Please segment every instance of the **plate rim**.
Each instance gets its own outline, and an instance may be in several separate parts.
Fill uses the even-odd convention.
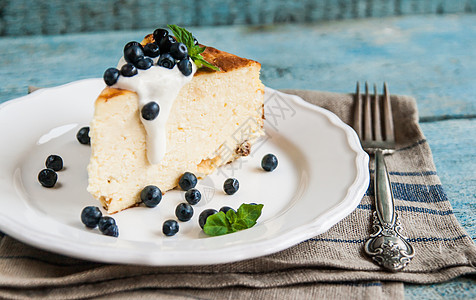
[[[75,247],[77,245],[41,230],[36,230],[35,235],[30,231],[26,232],[19,222],[13,220],[7,215],[0,211],[0,229],[8,235],[25,243],[45,250],[77,258],[107,263],[129,263],[141,265],[158,266],[203,265],[229,263],[264,256],[284,250],[310,238],[314,237],[325,232],[355,210],[363,197],[368,187],[370,179],[368,168],[369,156],[362,148],[358,137],[354,130],[331,111],[307,102],[297,95],[287,94],[265,86],[265,93],[276,92],[292,99],[294,103],[306,109],[313,110],[326,117],[332,125],[343,130],[346,137],[346,143],[356,155],[354,162],[357,173],[352,184],[347,189],[347,193],[341,201],[313,220],[306,224],[303,233],[303,228],[294,229],[280,235],[280,243],[275,243],[275,239],[265,239],[255,243],[256,247],[263,250],[252,253],[247,253],[237,250],[248,244],[239,244],[226,247],[226,251],[233,251],[236,255],[218,258],[223,248],[205,251],[207,257],[214,257],[215,259],[205,259],[199,262],[185,260],[181,263],[166,263],[161,259],[154,259],[154,255],[141,256],[135,255],[130,255],[130,249],[114,249],[116,255],[104,256],[99,257],[91,254],[94,249],[103,249],[104,245],[88,246],[90,251],[84,251]],[[0,111],[13,104],[34,99],[42,94],[80,84],[96,84],[99,78],[77,80],[60,86],[41,89],[31,94],[10,100],[0,104]],[[114,239],[109,244],[114,247]],[[162,251],[152,251],[152,253],[159,253]],[[62,243],[54,243],[61,239]],[[298,229],[300,234],[295,235]]]

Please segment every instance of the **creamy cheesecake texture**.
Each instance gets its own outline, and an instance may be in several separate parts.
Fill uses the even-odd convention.
[[[203,54],[205,59],[218,66],[221,70],[217,72],[202,68],[197,71],[192,80],[183,87],[173,104],[166,125],[167,152],[159,164],[150,164],[147,158],[146,141],[146,132],[140,119],[138,95],[133,91],[106,87],[96,101],[94,117],[90,125],[91,147],[92,151],[90,163],[88,167],[89,183],[88,190],[103,206],[111,214],[140,203],[140,192],[146,185],[156,185],[164,192],[177,186],[180,176],[187,171],[202,177],[213,172],[216,168],[241,156],[248,154],[252,145],[263,133],[263,113],[264,87],[259,79],[260,63],[208,47]]]

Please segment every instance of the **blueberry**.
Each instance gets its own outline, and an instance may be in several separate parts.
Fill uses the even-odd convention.
[[[185,172],[181,177],[179,180],[179,186],[180,186],[182,190],[187,191],[195,187],[197,183],[197,179],[195,175],[194,174],[189,172]]]
[[[196,205],[201,199],[201,195],[200,191],[194,188],[192,188],[185,193],[185,198],[188,203],[192,205]]]
[[[153,60],[151,58],[147,57],[142,57],[144,58],[140,58],[135,64],[135,66],[139,69],[146,70],[150,68],[153,64]]]
[[[194,45],[198,45],[199,43],[197,39],[193,36],[194,41]]]
[[[193,214],[194,211],[192,206],[190,204],[186,203],[180,203],[176,208],[175,213],[176,217],[181,221],[185,222],[190,220],[192,218]]]
[[[269,172],[275,170],[278,164],[278,161],[275,155],[271,154],[267,154],[262,158],[261,165],[264,170]]]
[[[214,209],[207,209],[203,211],[202,211],[200,215],[199,216],[199,224],[202,229],[206,223],[206,221],[208,217],[217,213],[219,213]]]
[[[61,157],[57,155],[51,155],[47,157],[45,164],[46,167],[55,171],[60,171],[63,167],[63,161]]]
[[[120,71],[123,76],[127,77],[131,77],[137,74],[138,73],[137,69],[133,64],[129,63],[126,64],[122,66]]]
[[[105,235],[114,237],[118,237],[119,233],[118,228],[119,227],[115,224],[107,227],[102,233]]]
[[[179,230],[179,225],[177,221],[173,220],[168,220],[163,223],[162,232],[167,236],[172,236],[176,234]]]
[[[180,43],[176,42],[178,43],[173,43],[170,48],[170,53],[172,56],[174,58],[178,60],[184,59],[187,58],[188,54],[188,49],[186,45],[182,43]]]
[[[161,54],[157,63],[157,65],[170,69],[173,69],[175,65],[175,61],[173,57],[169,54],[167,53],[163,53],[165,54]]]
[[[56,184],[57,180],[57,173],[52,169],[47,168],[40,171],[38,175],[38,179],[41,185],[45,187],[50,188],[54,186]]]
[[[112,225],[116,225],[116,224],[115,220],[111,217],[107,216],[104,216],[100,218],[98,224],[99,230],[104,233],[104,232],[108,227]]]
[[[88,127],[83,127],[78,131],[76,136],[78,141],[82,144],[89,145],[90,143],[90,139],[89,134],[90,128]]]
[[[156,43],[149,43],[144,46],[144,55],[149,57],[154,58],[158,56],[159,56],[160,52],[159,47]]]
[[[159,48],[161,53],[167,53],[170,51],[172,44],[176,43],[176,41],[172,36],[168,35],[164,37],[158,42]]]
[[[164,29],[158,28],[160,29],[157,29],[153,32],[153,36],[155,41],[155,43],[159,44],[161,40],[169,35],[168,31],[165,29]]]
[[[120,75],[120,73],[118,69],[114,68],[108,68],[104,73],[103,78],[105,82],[108,86],[110,86],[114,85],[117,81]]]
[[[182,60],[177,64],[179,69],[182,73],[185,76],[189,76],[192,72],[192,64],[188,58]]]
[[[140,197],[142,202],[148,207],[152,208],[158,205],[162,199],[162,195],[161,191],[158,187],[151,185],[149,185],[144,188],[141,192]]]
[[[233,178],[228,178],[224,183],[223,188],[226,194],[231,195],[235,194],[238,191],[239,187],[239,183],[237,179]]]
[[[82,210],[81,215],[81,220],[83,224],[90,228],[94,228],[98,225],[99,221],[102,216],[102,214],[98,207],[92,206],[87,206]]]
[[[144,57],[144,51],[142,45],[139,43],[134,41],[126,44],[124,48],[124,59],[129,63],[136,63],[140,58]]]
[[[236,210],[235,210],[232,208],[228,206],[224,206],[222,207],[221,207],[219,211],[224,212],[226,214],[227,211],[231,210],[235,212],[236,214]]]
[[[160,111],[160,107],[157,102],[152,101],[146,104],[145,104],[141,110],[141,114],[143,119],[150,121],[155,119],[158,115]]]

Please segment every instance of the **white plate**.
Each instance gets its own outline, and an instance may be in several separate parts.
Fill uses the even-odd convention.
[[[167,219],[174,218],[175,205],[184,201],[183,191],[174,190],[166,193],[157,208],[136,207],[114,215],[121,235],[117,238],[105,236],[96,229],[87,229],[80,221],[81,210],[88,205],[100,205],[86,192],[87,180],[86,168],[89,158],[90,148],[77,142],[75,136],[79,128],[88,124],[93,114],[93,102],[104,86],[102,79],[89,79],[38,91],[24,97],[9,101],[0,106],[1,151],[2,167],[0,171],[0,230],[17,239],[34,246],[70,256],[102,262],[153,265],[197,265],[223,263],[252,258],[280,251],[324,232],[353,211],[361,200],[369,182],[368,157],[361,147],[355,132],[331,112],[312,105],[295,96],[287,95],[267,88],[265,97],[266,137],[260,142],[251,155],[223,168],[200,182],[198,186],[203,195],[201,202],[195,206],[195,214],[190,222],[180,222],[180,232],[172,237],[166,237],[161,233],[162,223]],[[264,203],[263,214],[254,228],[218,237],[207,237],[198,226],[198,214],[206,208],[218,209],[225,205],[237,208],[240,203]],[[54,189],[42,188],[37,179],[38,172],[44,167],[45,158],[51,154],[59,154],[64,159],[65,169],[58,173],[58,183]],[[261,158],[267,153],[273,153],[278,157],[279,165],[274,172],[265,172],[260,167]],[[226,196],[222,190],[224,179],[234,176],[240,180],[240,189],[234,196]]]

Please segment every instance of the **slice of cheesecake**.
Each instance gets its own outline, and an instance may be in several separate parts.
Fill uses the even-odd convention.
[[[208,47],[202,54],[205,59],[221,69],[217,72],[206,68],[199,68],[190,81],[182,87],[172,106],[166,122],[166,152],[159,164],[150,164],[147,155],[146,131],[140,117],[138,94],[130,90],[106,87],[96,100],[94,117],[90,125],[91,157],[88,168],[89,182],[88,190],[103,206],[110,213],[115,213],[140,203],[140,193],[146,185],[155,185],[164,192],[177,186],[179,178],[186,172],[191,172],[200,177],[209,174],[222,165],[249,154],[250,148],[263,133],[263,113],[264,87],[259,78],[260,63]],[[147,43],[148,36],[142,43]]]

